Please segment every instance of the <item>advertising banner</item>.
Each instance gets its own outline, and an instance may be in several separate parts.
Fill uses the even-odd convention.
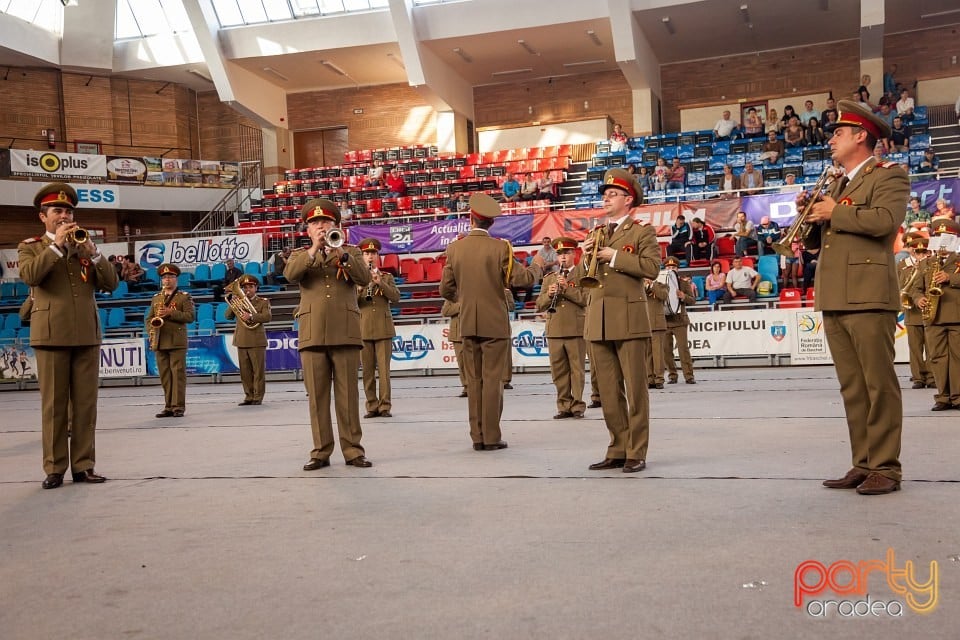
[[[106,168],[107,170],[107,179],[111,182],[134,184],[144,184],[147,174],[147,166],[143,158],[131,157],[107,156]]]
[[[100,378],[107,378],[142,376],[146,375],[146,342],[142,339],[104,339],[100,349]]]
[[[145,269],[156,267],[166,262],[174,263],[191,272],[197,264],[222,262],[228,259],[233,259],[240,262],[263,261],[263,238],[261,234],[244,234],[232,236],[217,236],[205,238],[184,238],[168,240],[140,241],[135,243],[135,258],[140,266]]]
[[[793,314],[793,310],[766,309],[759,310],[715,311],[689,314],[691,322],[688,331],[688,342],[692,357],[733,356],[755,354],[790,354]]]
[[[958,207],[957,194],[960,194],[960,179],[947,179],[923,181],[914,182],[911,186],[911,196],[919,197],[922,208],[928,211],[934,211],[937,199],[943,199],[952,204],[955,209]]]
[[[549,356],[547,339],[544,335],[546,323],[541,321],[517,320],[511,322],[511,347],[512,367],[549,367]]]
[[[356,226],[348,228],[348,240],[352,245],[364,238],[371,237],[381,241],[383,253],[391,253],[443,251],[449,243],[456,239],[459,234],[467,234],[470,230],[470,222],[466,219]],[[497,218],[489,231],[493,237],[509,240],[514,245],[530,245],[533,223],[531,214],[518,216],[504,216]]]
[[[747,215],[748,219],[755,224],[759,224],[762,217],[768,216],[782,228],[788,227],[793,221],[797,214],[795,203],[796,193],[789,193],[785,194],[758,195],[743,199],[742,209]],[[732,222],[727,227],[734,226]]]
[[[106,165],[106,156],[96,155],[10,149],[11,171],[12,175],[35,177],[48,180],[61,180],[73,178],[81,179],[88,178],[106,178],[107,174]]]

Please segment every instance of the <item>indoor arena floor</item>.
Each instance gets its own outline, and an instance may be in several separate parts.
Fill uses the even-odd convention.
[[[957,638],[960,604],[960,411],[932,413],[932,390],[904,390],[903,490],[875,498],[820,487],[823,479],[843,475],[851,465],[848,438],[835,374],[830,367],[698,369],[696,386],[680,384],[651,392],[651,439],[646,472],[587,471],[604,454],[608,436],[599,409],[588,410],[585,420],[555,420],[554,389],[546,374],[517,374],[505,396],[502,427],[508,450],[474,452],[468,435],[467,406],[455,377],[395,378],[393,418],[362,420],[370,470],[346,467],[338,449],[326,470],[303,472],[311,447],[307,401],[300,382],[271,382],[263,406],[239,407],[240,384],[189,384],[185,419],[154,419],[163,401],[159,386],[101,388],[96,470],[111,481],[42,491],[39,396],[36,391],[0,392],[0,638],[11,640],[57,637],[76,639],[518,638]],[[795,607],[795,571],[805,561],[819,561],[841,591],[804,594],[802,607]],[[909,560],[915,582],[927,582],[936,563],[936,589],[894,591]],[[863,583],[848,570],[878,560]],[[803,579],[815,592],[816,568]],[[898,367],[902,386],[909,387],[908,370]],[[916,612],[936,597],[932,612]]]

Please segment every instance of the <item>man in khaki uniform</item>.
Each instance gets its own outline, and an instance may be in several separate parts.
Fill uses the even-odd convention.
[[[610,442],[604,460],[589,466],[591,470],[622,468],[626,474],[644,470],[649,437],[649,405],[645,354],[650,347],[651,332],[644,292],[644,278],[654,278],[659,273],[660,252],[652,226],[636,224],[630,213],[642,197],[642,188],[632,175],[621,169],[610,169],[605,174],[600,190],[609,220],[603,242],[596,253],[598,285],[591,289],[586,314],[585,339],[591,343],[591,367],[597,377],[604,417],[610,436]],[[584,276],[597,238],[592,232],[583,243],[584,258],[573,272],[574,279]]]
[[[509,446],[501,439],[500,420],[502,408],[504,366],[509,354],[511,333],[509,319],[504,304],[504,287],[531,287],[542,275],[542,258],[535,256],[529,269],[515,261],[510,243],[489,236],[489,229],[500,212],[500,207],[496,200],[485,194],[474,193],[470,199],[472,229],[467,236],[449,245],[439,291],[443,299],[460,302],[460,327],[467,380],[470,429],[474,450],[497,450]]]
[[[181,272],[175,264],[164,263],[157,269],[161,282],[161,291],[155,294],[145,318],[145,328],[150,348],[154,351],[159,375],[164,392],[165,400],[164,410],[157,414],[156,418],[183,417],[185,410],[186,368],[186,357],[188,345],[187,325],[195,320],[195,308],[191,295],[177,288],[177,279]]]
[[[448,338],[453,345],[454,353],[457,360],[458,369],[458,373],[462,388],[459,398],[468,396],[462,349],[462,341],[459,331],[459,303],[448,300],[445,300],[441,310],[441,316],[450,318],[448,329]]]
[[[587,294],[569,277],[572,271],[577,241],[566,237],[555,237],[551,244],[556,252],[559,270],[549,274],[544,279],[536,303],[537,311],[546,312],[545,335],[547,339],[552,378],[557,390],[557,413],[553,419],[582,418],[586,407],[582,397],[584,392],[586,343],[583,337],[584,329],[585,307],[588,301]]]
[[[241,312],[241,316],[237,318],[232,344],[237,348],[241,380],[245,398],[238,406],[261,405],[265,392],[265,356],[267,341],[264,325],[272,320],[272,309],[268,299],[257,296],[259,281],[254,275],[246,274],[238,279],[242,292],[253,308]],[[224,316],[229,319],[237,315],[232,306],[228,306]]]
[[[663,343],[663,358],[668,371],[668,384],[675,384],[679,381],[674,354],[674,343],[679,356],[682,370],[686,384],[695,384],[694,370],[687,337],[689,322],[686,306],[695,302],[691,281],[687,278],[680,277],[678,272],[677,277],[678,281],[679,313],[666,316],[666,330]],[[679,267],[679,260],[672,256],[667,258],[664,264],[667,270],[678,271]]]
[[[378,270],[378,260],[381,244],[377,239],[369,238],[360,241],[358,247],[371,274],[371,282],[365,287],[357,287],[360,313],[362,344],[361,356],[363,384],[366,398],[366,413],[363,418],[392,417],[392,407],[390,369],[395,328],[391,313],[390,303],[400,302],[400,293],[391,274]],[[380,387],[379,396],[377,392],[377,377],[379,371]]]
[[[810,208],[809,221],[818,225],[805,241],[807,248],[821,248],[815,279],[815,309],[823,312],[823,326],[841,387],[851,443],[853,466],[843,478],[824,481],[826,488],[853,489],[864,495],[886,494],[899,489],[902,474],[900,460],[902,413],[901,392],[894,365],[894,343],[900,296],[892,247],[906,214],[904,204],[909,196],[909,179],[897,163],[877,162],[872,153],[877,140],[889,137],[891,126],[860,105],[850,101],[839,101],[839,121],[829,142],[833,159],[844,168],[846,175],[834,183],[827,194]],[[809,196],[800,194],[797,210],[802,210]]]
[[[925,332],[926,343],[929,348],[930,363],[937,390],[933,412],[960,408],[960,276],[957,265],[960,259],[957,251],[938,250],[919,264],[922,273],[913,283],[910,293],[912,299],[916,300],[918,309],[927,310],[931,302],[930,290],[935,285],[941,289],[941,294],[931,318],[926,310],[929,320]],[[943,240],[960,235],[960,224],[948,218],[942,217],[932,222],[931,234]]]
[[[912,385],[913,389],[936,388],[934,376],[928,361],[929,355],[925,342],[925,330],[922,311],[910,291],[914,282],[922,281],[922,272],[917,272],[921,264],[928,254],[927,247],[929,241],[925,234],[920,232],[907,232],[904,244],[909,254],[907,258],[900,261],[897,266],[898,282],[902,291],[906,290],[906,300],[901,300],[904,316],[904,324],[907,330]]]
[[[647,310],[651,328],[651,337],[650,348],[646,355],[648,389],[663,389],[664,385],[666,320],[664,303],[668,300],[669,287],[657,280],[645,279],[645,291],[647,298]]]
[[[51,183],[40,189],[33,200],[45,229],[44,234],[22,241],[18,247],[20,278],[31,287],[33,302],[29,318],[31,330],[30,341],[36,357],[41,400],[43,466],[46,476],[41,486],[47,490],[60,487],[69,463],[74,482],[100,483],[107,479],[95,473],[95,439],[101,334],[95,296],[97,290],[113,291],[119,283],[116,271],[88,236],[74,235],[79,227],[74,220],[74,210],[78,202],[77,192],[65,183]],[[71,417],[73,433],[68,440]]]
[[[346,245],[334,246],[327,239],[327,234],[340,224],[341,214],[336,204],[328,199],[319,198],[308,201],[302,208],[302,215],[312,245],[292,252],[284,271],[284,276],[290,283],[299,283],[301,294],[298,310],[299,348],[310,406],[311,426],[314,446],[304,470],[309,471],[329,466],[329,459],[334,449],[334,441],[330,411],[331,384],[333,388],[341,451],[348,466],[372,467],[360,442],[362,437],[359,408],[359,392],[356,378],[360,365],[362,342],[360,315],[357,299],[357,287],[365,287],[371,282],[371,274],[358,248]]]

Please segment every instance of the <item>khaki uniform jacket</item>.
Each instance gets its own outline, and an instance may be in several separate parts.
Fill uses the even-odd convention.
[[[459,328],[459,314],[460,306],[458,302],[454,302],[449,300],[445,300],[441,310],[441,315],[445,317],[449,317],[450,321],[448,329],[448,339],[452,342],[461,342],[461,338]]]
[[[689,317],[687,311],[687,305],[694,304],[696,300],[693,294],[693,289],[691,279],[678,275],[678,280],[680,304],[680,312],[675,316],[666,318],[666,327],[671,328],[689,325]]]
[[[174,311],[164,319],[164,324],[159,330],[159,338],[157,350],[187,349],[188,345],[188,338],[186,325],[193,322],[195,318],[195,309],[193,300],[189,294],[180,290],[176,290],[173,295],[170,304],[174,307]],[[165,302],[167,295],[161,291],[153,296],[149,310],[145,315],[145,335],[149,335],[151,328],[149,324],[150,319],[156,316],[159,309]]]
[[[650,319],[652,331],[666,331],[667,325],[664,303],[668,298],[669,294],[669,287],[665,284],[655,281],[651,285],[650,293],[648,296],[648,311]]]
[[[358,248],[344,245],[344,252],[348,260],[342,265],[332,253],[324,260],[322,251],[318,251],[312,259],[305,248],[298,249],[291,254],[284,272],[285,278],[292,283],[299,283],[301,294],[298,319],[299,333],[299,350],[312,347],[354,345],[358,347],[362,346],[362,337],[360,325],[360,313],[357,301],[356,286],[365,287],[370,281],[371,273]]]
[[[261,324],[257,328],[251,329],[245,326],[241,321],[237,321],[233,340],[233,345],[238,348],[267,347],[266,333],[263,324],[272,321],[272,310],[269,300],[255,295],[250,301],[254,307],[255,311],[252,315],[252,322]],[[224,315],[228,319],[237,317],[232,308],[228,307]]]
[[[906,173],[895,163],[878,163],[871,157],[841,192],[839,179],[829,193],[837,202],[830,221],[821,225],[819,242],[821,249],[815,280],[815,310],[826,311],[900,310],[899,291],[893,244],[905,215],[905,204],[911,192]],[[816,246],[815,238],[807,245]]]
[[[510,338],[511,332],[508,315],[504,305],[504,286],[525,288],[534,286],[542,274],[540,267],[535,265],[527,267],[515,261],[509,243],[492,237],[484,230],[474,229],[465,237],[450,244],[446,251],[448,259],[444,267],[440,287],[440,294],[444,299],[460,302],[460,333],[461,337]],[[512,263],[510,281],[506,280],[507,266]]]
[[[917,277],[911,284],[910,281],[915,273],[917,268],[923,266],[923,262],[911,264],[909,259],[904,259],[897,264],[898,285],[901,291],[910,283],[910,288],[907,292],[911,300],[911,308],[903,308],[905,326],[923,326],[922,310],[917,306],[916,301],[921,296],[913,297],[912,291],[922,291],[919,289],[914,289],[914,284],[922,280],[922,273],[917,275]]]
[[[630,218],[623,222],[605,244],[617,251],[613,267],[608,263],[600,265],[597,271],[600,286],[591,289],[589,294],[590,300],[586,310],[585,338],[589,341],[606,341],[635,339],[650,336],[650,324],[646,308],[643,278],[655,279],[660,269],[660,251],[653,226],[638,224]],[[578,279],[585,275],[588,260],[582,260],[572,272],[572,279]]]
[[[585,309],[588,303],[588,296],[585,290],[580,287],[568,278],[568,285],[562,293],[556,306],[556,313],[546,314],[545,337],[552,338],[582,337],[584,333]],[[550,286],[559,279],[559,274],[555,272],[547,275],[543,281],[540,292],[535,302],[538,311],[543,312],[550,306],[553,297],[547,293]]]
[[[936,314],[932,320],[931,325],[943,325],[960,323],[960,269],[960,254],[950,253],[945,256],[943,269],[949,276],[949,281],[940,285],[943,293],[939,301]],[[935,270],[935,256],[930,256],[920,263],[919,267],[922,271],[922,277],[916,280],[910,290],[913,300],[927,295],[926,293],[931,285],[932,276]]]
[[[396,334],[390,307],[390,302],[397,303],[400,299],[400,292],[391,274],[381,271],[381,285],[373,287],[373,299],[369,302],[365,300],[367,290],[369,286],[358,288],[358,305],[360,310],[361,332],[363,340],[380,340],[393,338]]]
[[[36,347],[79,346],[92,346],[101,344],[101,330],[95,296],[97,290],[113,291],[118,286],[118,276],[112,264],[104,257],[83,267],[77,256],[61,257],[50,247],[52,240],[46,234],[21,242],[17,248],[21,280],[32,287],[33,304],[30,316],[30,345]],[[86,280],[82,277],[85,270]]]

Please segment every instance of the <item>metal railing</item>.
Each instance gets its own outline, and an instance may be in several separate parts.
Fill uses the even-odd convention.
[[[244,211],[249,211],[251,201],[255,193],[260,190],[262,182],[262,167],[259,161],[240,162],[240,170],[237,183],[195,226],[190,232],[194,234],[218,233],[227,228],[234,229],[239,221],[239,212]]]

